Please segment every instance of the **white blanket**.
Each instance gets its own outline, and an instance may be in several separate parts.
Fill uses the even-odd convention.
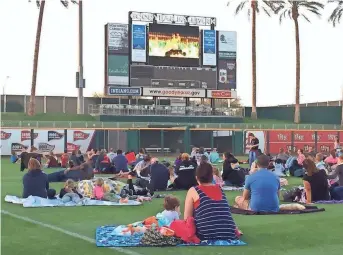
[[[17,196],[6,195],[5,197],[5,201],[10,203],[17,204],[22,204],[24,208],[25,207],[31,208],[34,207],[58,207],[65,206],[69,207],[76,206],[134,206],[141,205],[141,203],[137,201],[129,200],[128,203],[119,203],[104,201],[96,200],[92,200],[88,198],[85,198],[80,201],[80,203],[71,202],[63,203],[61,199],[58,198],[54,199],[47,199],[39,197],[34,196],[30,196],[26,199],[17,197]]]
[[[245,189],[242,187],[238,187],[228,186],[224,186],[223,185],[222,190],[227,191],[242,191]]]

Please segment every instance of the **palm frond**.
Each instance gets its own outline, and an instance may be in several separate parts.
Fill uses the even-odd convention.
[[[241,2],[237,7],[235,11],[235,15],[238,15],[244,8],[249,1],[248,0],[244,0],[246,1]]]
[[[307,17],[307,13],[309,13],[318,17],[321,17],[321,10],[324,9],[324,4],[321,3],[316,1],[297,1],[287,0],[289,1],[284,1],[278,6],[284,11],[281,11],[279,19],[280,23],[281,22],[287,17],[291,19],[301,17],[305,19],[306,21],[310,22],[310,20],[308,16]]]
[[[36,0],[37,9],[38,8],[40,8],[40,0]]]
[[[332,23],[334,27],[340,22],[343,16],[343,1],[334,0],[330,0],[327,2],[331,3],[335,3],[337,4],[336,8],[335,8],[330,16],[329,15],[328,22]]]
[[[60,0],[61,4],[66,8],[68,8],[69,4],[68,0]]]
[[[305,15],[303,14],[301,14],[301,18],[302,16],[307,22],[311,23],[310,19]]]

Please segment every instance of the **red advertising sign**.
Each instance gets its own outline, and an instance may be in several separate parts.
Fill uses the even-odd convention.
[[[224,98],[222,99],[229,98],[233,98],[233,96],[230,90],[207,90],[207,97],[210,98]]]
[[[303,152],[309,152],[311,148],[312,149],[315,149],[315,135],[314,131],[295,131],[293,135],[294,135],[294,144],[295,150],[302,149],[305,151]]]
[[[338,132],[336,131],[318,131],[317,134],[317,151],[322,153],[327,154],[333,149],[334,149],[334,144],[335,138],[338,134]],[[341,133],[342,135],[342,132]]]
[[[280,148],[287,150],[291,149],[292,138],[291,135],[292,135],[291,131],[269,131],[269,153],[274,154],[278,154]]]

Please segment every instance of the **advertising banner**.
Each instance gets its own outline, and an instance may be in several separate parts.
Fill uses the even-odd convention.
[[[146,61],[146,27],[145,25],[141,25],[133,24],[132,27],[132,47],[131,58],[132,62],[140,62],[145,63]]]
[[[205,94],[205,90],[199,89],[166,89],[168,88],[164,89],[147,88],[143,88],[143,96],[165,97],[181,97],[200,98],[204,98],[206,93]]]
[[[16,129],[2,129],[1,132],[1,155],[11,155],[11,151],[20,152],[22,151],[24,147],[30,147],[31,145],[31,133],[30,129],[22,129],[24,130]],[[38,137],[38,132],[37,134],[35,130],[34,137],[36,140]]]
[[[117,87],[109,86],[108,89],[108,95],[117,96],[141,96],[141,88],[126,87],[126,88],[121,87]]]
[[[271,131],[247,131],[247,133],[252,132],[260,140],[260,145],[264,144],[263,148],[267,148],[267,142],[269,151],[267,151],[273,155],[278,154],[280,149],[288,150],[295,155],[298,149],[303,149],[305,153],[313,150],[318,153],[322,153],[327,156],[334,147],[334,138],[338,135],[338,131],[317,131],[317,133],[314,131],[293,131],[273,130]],[[248,144],[249,140],[246,140],[246,144]],[[262,136],[261,132],[265,133]],[[268,142],[267,139],[267,133],[268,135]],[[246,149],[246,154],[248,151]],[[343,134],[343,132],[339,133]]]
[[[11,151],[14,151],[18,154],[20,154],[24,147],[31,147],[31,131],[28,129],[1,129],[1,155],[11,155]],[[45,153],[52,151],[55,153],[64,153],[64,130],[60,129],[48,129],[42,130],[38,130],[34,130],[34,146],[39,150]],[[82,153],[85,153],[90,145],[92,139],[95,132],[94,130],[88,130],[84,131],[78,130],[68,130],[67,136],[68,134],[67,142],[68,152],[78,149],[80,149]]]
[[[219,59],[218,62],[218,72],[217,70],[218,76],[218,87],[217,85],[218,90],[225,90],[236,89],[236,71],[237,73],[236,66],[236,60],[232,59]]]
[[[230,99],[237,98],[237,94],[236,91],[224,90],[207,90],[207,98],[222,99]]]
[[[334,149],[334,144],[335,138],[338,134],[338,132],[336,131],[318,131],[317,134],[317,151],[323,153],[327,154],[332,150]],[[343,132],[340,132],[341,136],[343,133]],[[341,138],[340,141],[342,141]]]
[[[294,147],[292,145],[292,132],[290,131],[270,131],[269,134],[269,152],[273,154],[277,154],[279,153],[279,149],[282,148],[285,150],[294,151]]]
[[[44,153],[48,153],[48,152],[52,151],[55,153],[63,153],[64,151],[64,130],[62,129],[60,130],[35,130],[34,132],[38,134],[38,136],[34,141],[34,146],[40,151]]]
[[[128,25],[126,24],[109,23],[108,25],[107,23],[107,30],[108,46],[109,54],[125,54],[127,55],[129,51],[128,46]]]
[[[218,48],[219,54],[219,59],[236,59],[237,45],[237,33],[234,31],[218,31],[219,49]]]
[[[128,76],[129,66],[129,62],[128,55],[108,55],[108,85],[117,85],[128,86],[129,77]]]
[[[203,49],[202,64],[205,66],[216,66],[217,61],[216,60],[216,31],[214,30],[203,30],[203,37],[202,35],[203,41]]]
[[[86,153],[90,145],[92,140],[95,133],[95,131],[93,130],[67,130],[67,147],[68,151],[81,150],[82,153]]]
[[[168,88],[196,89],[217,89],[217,68],[193,67],[174,67],[162,66],[140,65],[131,65],[131,70],[130,74],[131,78],[131,86],[140,87]]]

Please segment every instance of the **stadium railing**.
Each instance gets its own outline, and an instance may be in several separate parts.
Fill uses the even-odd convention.
[[[244,117],[244,108],[212,108],[208,106],[203,105],[193,106],[178,106],[156,105],[130,105],[108,104],[102,104],[98,105],[90,104],[88,108],[88,113],[93,116],[104,115],[114,115],[121,116],[125,115],[138,116],[157,116],[155,115],[164,116],[169,115],[176,116],[216,116],[239,117]]]
[[[121,129],[125,130],[132,129],[176,129],[182,130],[188,128],[198,130],[327,130],[334,130],[341,131],[343,130],[343,126],[337,125],[306,124],[277,124],[263,123],[259,124],[249,123],[194,123],[190,124],[180,123],[138,122],[105,122],[73,121],[19,121],[3,120],[1,123],[1,128],[6,128],[45,129],[115,129]]]

